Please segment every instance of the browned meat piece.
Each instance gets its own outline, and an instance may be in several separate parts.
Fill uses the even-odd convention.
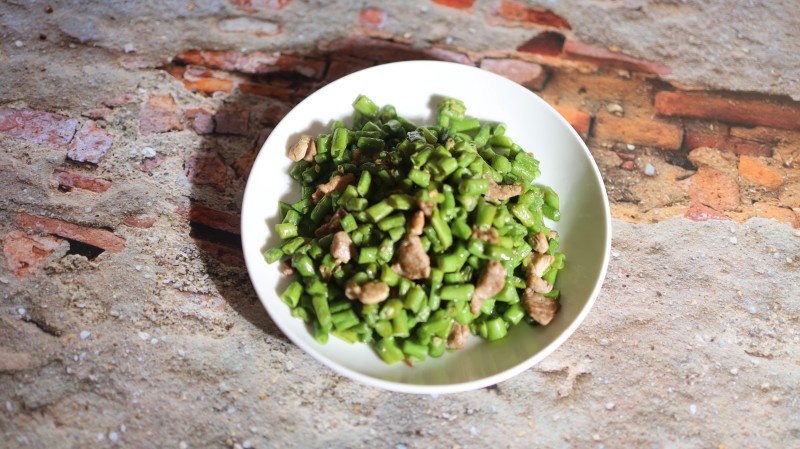
[[[475,227],[473,230],[472,237],[491,243],[496,244],[499,242],[499,234],[496,228],[492,227],[486,230]]]
[[[409,229],[409,233],[417,236],[422,235],[425,222],[425,217],[424,212],[420,210],[414,213],[410,222]]]
[[[334,232],[341,230],[340,220],[348,213],[344,209],[340,208],[326,220],[327,222],[315,230],[315,237],[321,237]]]
[[[300,136],[297,142],[292,145],[288,151],[288,157],[294,161],[298,161],[304,158],[308,152],[309,146],[313,141],[312,136],[305,134]]]
[[[355,183],[355,175],[351,173],[348,173],[344,175],[337,175],[332,178],[326,183],[318,185],[316,190],[312,195],[312,201],[315,203],[319,202],[324,196],[334,191],[342,191],[349,185]]]
[[[549,244],[547,238],[544,233],[540,231],[534,236],[530,239],[530,243],[533,248],[533,250],[539,253],[545,253],[549,248]]]
[[[331,255],[333,256],[337,263],[344,264],[348,263],[351,259],[351,258],[355,256],[356,248],[351,238],[347,232],[343,231],[338,231],[333,237],[330,250]]]
[[[545,325],[549,324],[552,320],[559,307],[558,301],[552,298],[546,297],[530,288],[527,288],[524,293],[522,300],[523,306],[529,315],[540,324]]]
[[[417,204],[420,210],[424,213],[425,217],[431,217],[432,213],[436,203],[429,202],[417,201]],[[435,198],[439,195],[437,190],[433,190],[430,194],[431,198]]]
[[[379,303],[387,299],[391,290],[388,285],[382,282],[367,282],[361,286],[358,296],[359,301],[365,304],[374,304]]]
[[[451,349],[460,349],[464,347],[468,338],[470,334],[469,327],[468,325],[463,325],[454,321],[451,333],[448,337],[446,344],[446,348]]]
[[[345,288],[345,296],[349,299],[354,300],[358,299],[361,292],[361,285],[354,283],[348,283]]]
[[[553,262],[555,258],[554,256],[549,254],[545,254],[531,253],[530,257],[530,262],[529,267],[530,273],[532,273],[539,277],[541,277],[547,269]]]
[[[486,176],[489,186],[488,190],[484,193],[485,200],[489,202],[496,203],[522,194],[522,186],[517,184],[505,185],[498,185],[490,176]]]
[[[478,282],[470,302],[471,311],[475,314],[479,312],[482,305],[485,300],[495,295],[501,291],[505,285],[507,272],[504,266],[499,262],[495,260],[490,260],[487,264],[479,281]]]
[[[312,162],[317,153],[316,143],[315,140],[311,139],[309,143],[307,148],[308,148],[303,160],[307,162]]]
[[[286,259],[282,260],[280,264],[280,273],[284,276],[288,276],[286,277],[293,275],[295,272],[294,268],[291,266],[291,262],[290,259],[286,258]]]
[[[539,293],[549,293],[552,289],[554,287],[531,270],[530,269],[527,279],[527,288]]]
[[[419,236],[411,234],[407,234],[405,239],[401,242],[399,250],[398,262],[391,267],[399,274],[411,280],[424,279],[430,277],[430,259],[428,255],[425,251]]]

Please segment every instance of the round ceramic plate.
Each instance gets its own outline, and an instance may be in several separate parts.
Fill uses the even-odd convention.
[[[394,391],[417,393],[450,393],[480,388],[503,381],[529,368],[552,352],[574,332],[589,311],[598,294],[606,272],[611,236],[609,207],[601,176],[586,146],[569,124],[545,102],[529,90],[505,78],[474,67],[445,62],[410,61],[377,66],[354,73],[323,87],[296,106],[275,128],[262,148],[253,166],[245,191],[242,214],[242,242],[247,268],[257,294],[274,322],[296,345],[340,374],[366,384]],[[420,124],[435,123],[436,106],[442,97],[453,97],[465,101],[468,114],[485,121],[507,123],[507,135],[539,160],[542,174],[536,182],[553,187],[561,199],[561,221],[550,225],[560,233],[560,250],[566,254],[566,266],[559,274],[556,286],[561,292],[561,307],[554,320],[547,326],[513,326],[506,338],[492,343],[473,336],[465,348],[409,366],[403,363],[387,366],[367,344],[349,344],[332,336],[325,346],[316,342],[308,328],[301,320],[291,317],[288,308],[278,297],[289,282],[279,274],[277,264],[267,265],[261,253],[280,241],[272,229],[278,221],[278,201],[294,202],[299,200],[299,188],[288,175],[292,162],[286,157],[287,148],[303,133],[315,135],[327,132],[333,119],[352,123],[352,102],[362,93],[380,105],[392,104],[399,114]]]

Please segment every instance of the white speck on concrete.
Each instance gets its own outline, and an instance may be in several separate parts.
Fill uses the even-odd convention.
[[[472,426],[470,429],[470,434],[472,437],[476,437],[479,433],[476,427]]]
[[[104,433],[98,433],[97,436],[97,442],[104,441],[106,437]]]
[[[124,45],[124,49],[125,53],[128,53],[135,52],[135,48],[133,43],[128,43]]]
[[[610,343],[608,339],[605,338],[601,339],[600,342],[599,342],[601,346],[609,346]]]
[[[93,208],[92,210],[92,207],[86,207],[85,210],[86,213],[88,213],[92,212]]]
[[[655,168],[652,164],[648,163],[647,163],[644,170],[644,174],[647,176],[654,176],[655,174]]]
[[[14,42],[15,46],[19,48],[23,46],[24,44],[21,40],[17,40]]]
[[[613,402],[608,402],[605,404],[605,408],[608,410],[613,410],[615,407],[615,403]]]
[[[636,149],[635,145],[631,144],[627,144],[626,148],[630,151],[632,151]]]
[[[141,271],[143,267],[142,265],[138,264],[136,265],[134,266],[136,267],[134,267],[136,271]]]
[[[689,409],[689,411],[691,415],[695,415],[697,412],[697,405],[695,404],[690,404]]]
[[[68,48],[73,49],[77,48],[76,47],[76,45],[72,43],[71,42],[68,46]]]
[[[14,409],[13,404],[11,401],[6,401],[5,403],[5,407],[8,412],[13,412]]]
[[[242,448],[245,449],[251,449],[254,447],[252,442],[249,440],[245,440],[242,444]]]
[[[115,442],[117,442],[119,439],[119,434],[115,432],[110,432],[108,436],[110,441]]]
[[[730,243],[735,244],[737,244],[738,240],[735,236],[734,237],[730,237],[729,239]]]
[[[139,331],[138,336],[140,339],[145,341],[149,339],[150,338],[150,334],[146,332],[140,332]]]
[[[185,441],[180,441],[179,444],[179,449],[188,449],[189,446],[188,445]]]
[[[738,368],[735,367],[730,370],[730,373],[735,376],[738,375],[739,371]]]
[[[750,314],[756,314],[758,311],[757,307],[755,306],[749,306],[747,309]]]
[[[611,252],[611,256],[616,258],[620,256],[620,253],[617,251],[612,250]]]
[[[229,414],[233,414],[237,411],[236,410],[235,408],[231,406],[232,407],[228,407],[227,412]]]
[[[179,348],[177,351],[178,355],[181,357],[185,357],[186,355],[186,354],[185,350]]]
[[[156,156],[157,152],[151,147],[144,147],[142,150],[142,155],[146,158],[151,158]]]
[[[85,340],[89,338],[91,336],[91,332],[87,330],[84,330],[80,332],[79,336],[81,340]]]
[[[17,309],[18,314],[21,315],[25,315],[26,313],[26,309],[23,307],[21,307]]]
[[[121,424],[119,427],[120,432],[125,433],[127,429],[125,424]]]
[[[395,449],[407,449],[407,446],[405,444],[399,443],[397,445],[396,443]]]
[[[159,341],[157,338],[153,338],[150,340],[150,344],[152,345],[156,345]]]
[[[434,393],[430,395],[432,396],[431,397],[435,399],[439,397],[439,394],[435,393]]]

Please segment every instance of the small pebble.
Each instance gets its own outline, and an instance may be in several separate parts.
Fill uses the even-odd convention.
[[[26,309],[23,307],[19,307],[17,311],[19,315],[25,315],[26,313]]]
[[[647,176],[654,176],[655,174],[655,168],[652,164],[648,163],[647,163],[644,170],[644,174]]]
[[[439,397],[439,394],[435,393],[434,393],[430,395],[432,396],[431,397],[435,399]]]
[[[696,404],[690,404],[689,409],[689,411],[691,415],[695,415],[697,412],[697,408]]]
[[[146,332],[140,332],[139,331],[138,336],[140,339],[145,341],[150,338],[150,334]]]
[[[92,212],[93,208],[92,210],[92,207],[86,207],[85,210],[86,213],[88,213]]]
[[[186,353],[185,350],[181,349],[178,349],[177,352],[180,357],[185,357]]]
[[[89,338],[91,336],[91,332],[87,331],[88,330],[84,330],[80,332],[79,336],[81,340],[85,340]]]
[[[229,414],[233,414],[237,411],[236,410],[235,408],[231,406],[232,407],[228,407],[227,412]]]
[[[15,44],[16,48],[17,46],[18,48],[23,46],[25,44],[20,40],[16,40],[14,44]]]
[[[142,265],[138,264],[136,265],[134,266],[136,267],[134,267],[136,271],[141,271],[143,267]]]
[[[407,446],[405,444],[399,443],[397,445],[396,443],[395,449],[407,449]]]
[[[179,449],[188,449],[189,446],[188,445],[185,441],[180,441],[179,444]]]
[[[624,112],[624,110],[622,106],[618,104],[614,103],[606,104],[606,108],[608,112],[621,117]]]
[[[755,314],[759,311],[758,310],[755,306],[751,306],[747,309],[750,314]]]
[[[157,338],[153,338],[150,340],[150,344],[152,345],[156,345],[159,341]]]
[[[254,447],[252,442],[249,440],[245,440],[242,444],[242,448],[245,449],[251,449]]]
[[[103,433],[98,433],[97,437],[97,441],[104,441],[105,439],[105,434]]]
[[[110,432],[108,436],[110,441],[115,442],[117,442],[119,439],[119,435],[115,432]]]
[[[479,433],[476,427],[474,427],[474,426],[470,428],[470,434],[472,437],[476,437],[478,434]]]
[[[611,256],[616,258],[620,256],[620,253],[616,251],[612,250],[611,252]]]
[[[608,402],[605,404],[605,408],[608,410],[611,410],[615,408],[615,403],[613,402]]]
[[[76,45],[72,43],[71,43],[67,46],[71,49],[75,49],[76,47]]]
[[[609,346],[610,343],[608,339],[602,338],[600,341],[601,346]]]
[[[736,244],[738,241],[736,237],[730,237],[729,240],[732,244]]]
[[[146,147],[142,149],[142,155],[146,158],[152,158],[156,156],[157,152],[151,147]]]
[[[735,376],[738,375],[739,369],[734,367],[730,371],[731,374]]]
[[[128,43],[124,45],[124,49],[125,53],[128,53],[135,52],[135,48],[133,44],[132,43]]]
[[[12,412],[14,408],[13,405],[14,404],[10,401],[6,401],[5,406],[7,411]]]
[[[636,147],[632,144],[627,144],[626,147],[629,151],[631,151],[635,150]]]
[[[127,429],[126,430],[126,425],[124,424],[122,424],[119,426],[120,432],[125,433]]]

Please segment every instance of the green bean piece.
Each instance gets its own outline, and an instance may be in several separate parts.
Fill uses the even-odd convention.
[[[433,337],[428,345],[428,354],[432,357],[436,358],[440,357],[445,353],[446,345],[446,340],[437,336]]]
[[[380,110],[376,104],[371,100],[367,97],[363,95],[359,95],[352,106],[356,109],[355,110],[367,117],[371,118],[375,118],[378,114]]]
[[[388,201],[383,200],[379,202],[372,206],[366,209],[366,213],[372,221],[376,223],[386,217],[393,212],[394,208],[389,205]]]
[[[397,347],[396,343],[393,337],[384,337],[376,345],[376,350],[385,363],[390,365],[399,362],[405,358],[403,351]]]
[[[398,315],[399,311],[403,309],[403,302],[396,298],[392,298],[384,302],[380,312],[379,316],[381,320],[392,320]]]
[[[283,250],[279,247],[274,247],[276,248],[271,248],[265,251],[263,254],[266,261],[269,264],[273,263],[281,259],[284,255]]]
[[[351,309],[331,314],[331,320],[334,326],[338,331],[342,331],[350,328],[354,326],[359,323],[359,319],[356,314],[352,309]]]
[[[392,323],[388,320],[381,320],[377,321],[374,327],[375,331],[382,337],[386,338],[387,337],[391,337],[393,333],[393,328]]]
[[[311,221],[317,224],[321,223],[325,216],[326,215],[331,212],[332,206],[332,197],[327,195],[326,195],[316,204],[314,208],[311,212],[309,218],[310,216]]]
[[[503,338],[507,333],[507,323],[500,317],[498,317],[493,319],[486,321],[487,338],[490,341],[494,341]]]
[[[426,297],[424,289],[417,285],[415,285],[409,289],[405,297],[404,303],[404,307],[410,310],[416,314],[421,310],[423,306],[426,302]]]
[[[513,325],[517,324],[524,318],[526,314],[521,304],[519,303],[515,303],[510,306],[503,314],[503,318],[509,323]]]
[[[381,138],[363,137],[359,137],[357,141],[357,145],[359,148],[371,151],[377,151],[384,150],[386,146],[386,142]]]
[[[439,294],[442,299],[447,300],[455,300],[468,301],[471,299],[475,289],[475,286],[471,284],[458,284],[454,285],[446,285],[441,288]]]
[[[367,264],[377,261],[378,249],[377,247],[363,247],[359,249],[358,260],[358,264]]]
[[[497,207],[481,200],[478,202],[476,216],[475,221],[475,225],[479,227],[484,229],[489,228],[492,224],[495,218],[497,211]]]
[[[298,303],[303,292],[303,288],[301,282],[295,281],[289,285],[280,297],[281,300],[290,307],[292,308],[296,307]]]
[[[405,233],[405,228],[403,227],[399,227],[388,230],[388,233],[390,237],[393,242],[399,241],[403,236]]]
[[[476,196],[485,193],[488,189],[488,181],[484,179],[471,179],[462,181],[459,185],[459,192],[464,195],[472,196]]]
[[[544,204],[542,207],[542,212],[544,216],[556,222],[560,220],[560,211],[554,208],[548,204]]]
[[[289,239],[295,237],[297,237],[298,233],[298,229],[296,224],[290,223],[282,223],[275,225],[275,229],[279,237],[283,240]]]
[[[313,295],[312,298],[312,304],[318,320],[320,325],[324,327],[331,325],[331,314],[328,306],[328,302],[325,296],[319,295]]]
[[[403,211],[412,209],[416,203],[413,196],[406,194],[391,194],[388,199],[388,203],[396,210],[401,210]]]
[[[402,213],[398,213],[389,216],[383,219],[378,222],[378,228],[384,231],[388,231],[388,230],[396,227],[400,227],[404,226],[405,222],[405,217]]]
[[[428,354],[428,347],[424,345],[414,342],[408,339],[403,342],[403,346],[402,350],[410,360],[419,361],[423,361]]]
[[[441,216],[441,214],[438,207],[434,207],[430,222],[432,227],[435,231],[438,238],[441,243],[443,249],[445,250],[451,246],[453,242],[452,232],[450,228]]]
[[[400,276],[388,265],[383,265],[381,269],[381,281],[388,285],[389,287],[393,287],[397,286],[400,280]]]
[[[408,337],[410,332],[409,327],[409,320],[406,309],[401,309],[397,311],[397,315],[392,319],[393,332],[393,336],[403,338]]]
[[[408,174],[408,178],[417,185],[421,187],[428,187],[430,180],[430,173],[420,170],[416,168],[412,168]]]
[[[311,258],[304,254],[300,253],[295,253],[292,258],[292,266],[296,269],[297,273],[304,277],[316,276],[315,268],[314,264]]]

